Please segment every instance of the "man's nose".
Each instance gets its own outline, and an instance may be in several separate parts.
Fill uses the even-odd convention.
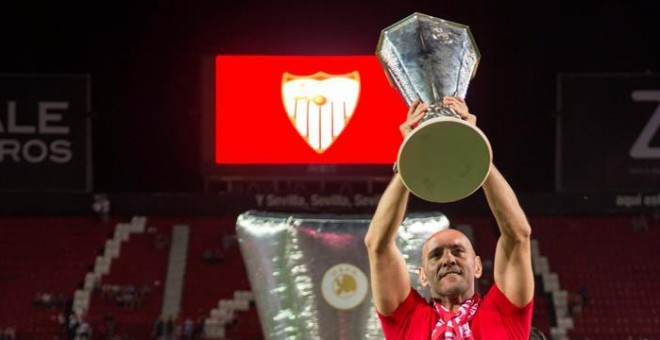
[[[451,253],[451,250],[445,250],[442,255],[441,260],[441,265],[444,266],[448,266],[456,264],[456,260],[455,256]]]

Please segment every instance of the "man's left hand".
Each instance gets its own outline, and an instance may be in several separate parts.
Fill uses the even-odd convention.
[[[465,121],[471,124],[476,126],[476,116],[470,113],[466,103],[463,98],[457,97],[445,96],[443,99],[443,104],[455,112]]]

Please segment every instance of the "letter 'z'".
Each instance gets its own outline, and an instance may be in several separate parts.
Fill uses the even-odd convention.
[[[630,157],[636,159],[655,159],[660,158],[660,147],[651,147],[651,142],[653,138],[660,130],[660,91],[656,90],[636,90],[631,93],[632,100],[640,102],[653,101],[658,102],[658,105],[653,113],[653,114],[632,146],[629,152]]]

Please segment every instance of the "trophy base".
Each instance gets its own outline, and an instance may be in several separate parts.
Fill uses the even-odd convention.
[[[406,187],[415,195],[425,200],[440,203],[457,201],[470,195],[480,188],[489,173],[492,159],[492,152],[490,144],[484,133],[476,127],[460,119],[449,117],[437,117],[425,121],[413,130],[404,140],[399,151],[397,164],[399,173]]]

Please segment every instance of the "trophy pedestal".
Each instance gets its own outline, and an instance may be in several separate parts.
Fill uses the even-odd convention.
[[[488,139],[480,129],[460,119],[451,117],[437,117],[425,121],[415,128],[404,140],[399,151],[397,165],[403,182],[412,193],[425,200],[442,203],[457,201],[474,193],[484,182],[489,172],[492,159],[492,151]]]

